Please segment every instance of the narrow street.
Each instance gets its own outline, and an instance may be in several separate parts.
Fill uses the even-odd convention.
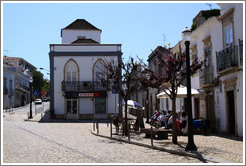
[[[27,118],[27,113],[29,110],[29,105],[18,109],[15,109],[13,114],[4,113],[3,122],[3,163],[195,163],[202,163],[198,159],[182,156],[174,155],[164,152],[147,148],[119,142],[95,136],[91,134],[92,124],[91,122],[82,121],[81,123],[44,123],[33,121],[25,121]],[[45,103],[43,108],[48,108],[50,103]],[[36,118],[41,117],[40,113],[38,113]],[[43,106],[38,104],[37,108],[41,108]]]

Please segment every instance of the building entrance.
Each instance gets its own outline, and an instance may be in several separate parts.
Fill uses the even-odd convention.
[[[95,109],[94,114],[95,118],[106,118],[107,116],[106,102],[106,98],[95,98]]]
[[[66,119],[78,119],[78,100],[76,99],[67,99],[66,102]]]
[[[228,91],[227,93],[228,103],[227,101],[228,105],[228,115],[227,113],[228,119],[227,117],[228,123],[228,130],[229,134],[235,135],[235,110],[234,95],[234,91]]]

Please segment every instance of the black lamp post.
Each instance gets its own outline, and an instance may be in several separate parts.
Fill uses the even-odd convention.
[[[146,123],[149,123],[149,97],[148,99],[149,94],[149,90],[147,87],[146,91],[147,89],[146,102],[146,109],[145,107],[146,111]]]
[[[191,85],[190,72],[191,74],[190,67],[190,55],[189,48],[191,37],[191,31],[190,31],[187,26],[182,33],[183,40],[185,41],[186,51],[186,64],[187,82],[187,100],[188,118],[188,144],[186,146],[185,150],[190,151],[196,151],[197,149],[196,145],[194,144],[193,133],[192,113],[192,108],[191,91]]]
[[[30,119],[34,118],[32,116],[32,85],[33,79],[31,76],[29,80],[30,94],[30,113],[28,118]]]
[[[145,107],[146,111],[146,123],[149,123],[149,89],[147,86],[146,91],[147,89],[146,100],[146,109]],[[146,74],[147,79],[150,79],[150,75],[148,74]]]

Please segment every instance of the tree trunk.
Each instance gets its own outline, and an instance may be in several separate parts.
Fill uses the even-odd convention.
[[[177,131],[176,116],[176,97],[173,97],[172,102],[172,108],[173,116],[172,131],[172,142],[175,144],[177,144]]]
[[[125,123],[124,130],[123,134],[126,136],[128,136],[128,132],[127,119],[127,99],[125,99]]]

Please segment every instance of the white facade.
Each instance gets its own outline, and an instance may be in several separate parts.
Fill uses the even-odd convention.
[[[192,64],[192,58],[196,57],[205,63],[202,70],[195,74],[191,78],[191,88],[198,89],[204,92],[198,97],[192,97],[192,102],[193,118],[198,119],[205,119],[210,121],[210,128],[212,132],[216,132],[235,135],[242,137],[244,129],[243,124],[244,118],[243,102],[244,104],[243,93],[244,86],[243,81],[243,62],[240,58],[243,54],[241,53],[243,46],[238,42],[243,40],[243,23],[244,17],[243,13],[244,5],[239,3],[226,3],[224,4],[219,4],[221,8],[221,15],[216,17],[211,17],[204,22],[192,32],[192,39],[190,45],[190,59]],[[160,99],[160,109],[167,110],[171,110],[172,104],[170,99]],[[223,60],[216,58],[220,56],[224,56],[225,59],[232,55],[231,61],[226,61],[223,69],[219,68]],[[176,102],[177,112],[182,109],[184,105],[182,99],[180,103],[179,98]],[[182,50],[183,53],[185,50],[184,41],[180,41]],[[179,49],[178,43],[173,49],[174,52]],[[227,57],[222,54],[227,51]],[[232,61],[236,64],[231,65]],[[229,51],[233,49],[233,53]]]
[[[97,30],[82,30],[84,31],[78,30],[71,30],[63,29],[62,32],[62,44],[69,44],[78,39],[79,38],[85,38],[92,39],[98,42],[99,43],[101,43],[101,31]]]
[[[243,63],[240,59],[239,40],[243,40],[243,4],[230,3],[228,4],[219,4],[221,7],[221,15],[218,17],[212,17],[205,21],[205,22],[192,32],[191,50],[191,54],[196,53],[199,59],[204,61],[209,53],[209,57],[204,67],[210,68],[213,70],[208,70],[206,83],[202,83],[200,78],[205,69],[199,72],[199,75],[192,77],[192,87],[194,88],[203,89],[205,93],[200,99],[200,107],[199,118],[202,118],[210,120],[210,126],[212,130],[217,132],[236,135],[242,137],[243,135],[243,76],[242,67]],[[231,49],[237,52],[231,56],[236,58],[236,66],[230,66],[229,61],[226,61],[227,66],[223,69],[219,69],[219,64],[222,63],[220,58],[219,60],[216,56],[223,55],[223,51],[227,51]],[[229,37],[226,35],[226,31],[230,25],[232,30]],[[207,47],[210,51],[210,53],[206,52]],[[230,44],[226,45],[229,40]],[[200,85],[197,87],[193,86],[195,85]]]
[[[78,78],[79,81],[94,81],[95,77],[94,69],[93,68],[98,61],[101,60],[106,60],[110,61],[112,60],[117,63],[118,63],[118,57],[98,56],[67,56],[63,57],[59,56],[58,57],[54,57],[54,77],[55,75],[54,84],[58,86],[54,86],[54,101],[60,101],[54,103],[54,110],[56,110],[56,114],[65,114],[66,112],[66,106],[65,102],[66,100],[64,97],[63,91],[61,91],[61,84],[64,80],[65,79],[64,72],[67,61],[68,62],[71,60],[75,61],[78,65],[78,69],[79,73]],[[89,97],[87,98],[78,98],[78,104],[79,102],[78,109],[79,110],[78,114],[92,114],[95,106],[94,103],[93,97]],[[118,113],[119,111],[119,107],[117,103],[118,103],[119,98],[118,94],[112,94],[112,92],[108,92],[107,97],[107,114],[111,114]]]
[[[50,53],[51,81],[51,114],[53,111],[54,118],[63,119],[106,119],[113,114],[118,114],[120,110],[119,104],[119,95],[107,90],[98,83],[98,74],[100,74],[100,70],[104,70],[103,65],[107,61],[114,61],[115,64],[120,62],[122,53],[120,44],[100,44],[101,36],[101,30],[84,30],[82,26],[89,23],[84,20],[76,20],[72,25],[78,24],[75,27],[80,29],[74,30],[66,29],[62,29],[62,44],[50,44]],[[87,43],[87,39],[92,39],[93,43]],[[72,43],[78,39],[80,39],[80,43]]]
[[[15,81],[16,74],[15,73],[9,66],[4,64],[3,69],[3,109],[9,108],[13,108],[15,103],[14,101],[15,99],[14,93]]]
[[[29,103],[30,99],[29,98],[30,94],[29,91],[29,73],[27,72],[22,72],[23,70],[22,66],[23,67],[27,66],[26,65],[22,63],[23,65],[18,67],[19,63],[13,63],[13,61],[6,61],[6,59],[11,59],[15,60],[17,58],[13,57],[4,57],[3,70],[3,82],[4,86],[3,93],[3,108],[11,108],[16,107],[23,106]]]

